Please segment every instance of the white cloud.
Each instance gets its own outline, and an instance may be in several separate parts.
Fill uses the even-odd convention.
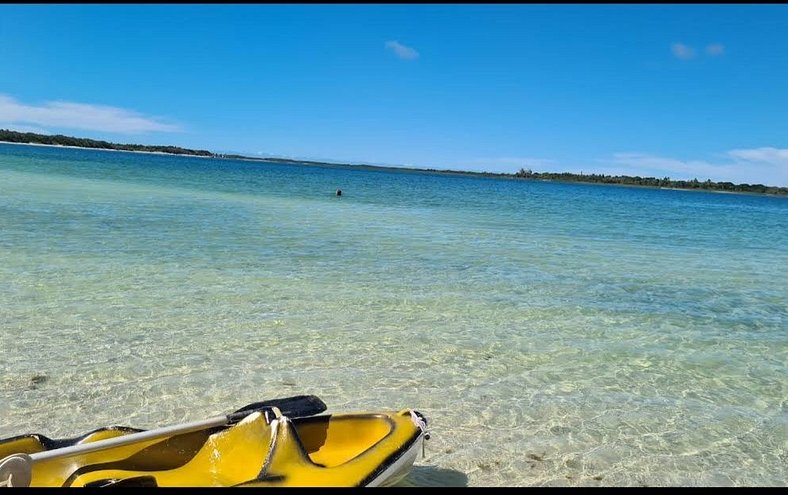
[[[724,45],[717,43],[715,44],[710,44],[706,46],[706,53],[710,56],[719,56],[723,54],[724,52]]]
[[[713,162],[702,160],[682,160],[637,153],[618,153],[613,155],[612,163],[628,171],[625,175],[634,175],[656,177],[668,176],[675,180],[710,179],[715,182],[726,181],[737,183],[762,184],[772,186],[788,186],[788,149],[765,147],[750,149],[740,149],[728,151],[722,160]]]
[[[51,101],[36,105],[22,103],[7,95],[0,95],[0,123],[5,123],[5,127],[40,126],[62,128],[68,128],[115,133],[132,134],[150,132],[177,132],[182,130],[179,126],[162,122],[159,118],[145,116],[136,112],[116,107],[63,101]]]
[[[748,149],[736,149],[725,152],[716,160],[684,160],[642,153],[615,153],[611,157],[583,163],[570,164],[548,159],[528,157],[506,157],[473,159],[461,166],[447,167],[454,169],[507,173],[514,173],[521,169],[530,169],[535,172],[562,172],[590,174],[602,174],[614,176],[669,177],[674,180],[691,180],[696,178],[701,181],[709,179],[716,182],[728,181],[735,183],[762,184],[772,186],[788,187],[788,149],[764,147]]]
[[[614,153],[612,162],[619,166],[630,170],[629,175],[653,176],[658,177],[669,176],[675,179],[683,180],[695,178],[709,178],[715,175],[719,175],[720,166],[701,160],[682,160],[638,153]]]
[[[385,47],[390,50],[398,57],[402,59],[410,60],[418,58],[419,54],[416,50],[412,48],[402,44],[397,41],[393,40],[394,41],[388,41],[385,43]]]
[[[774,165],[780,167],[788,167],[788,149],[781,149],[770,147],[761,147],[763,148],[745,149],[738,149],[729,151],[728,155],[734,158],[742,161],[761,162]]]
[[[671,45],[671,49],[675,57],[683,60],[687,60],[691,59],[695,57],[696,53],[695,49],[687,45],[680,43],[674,43]]]

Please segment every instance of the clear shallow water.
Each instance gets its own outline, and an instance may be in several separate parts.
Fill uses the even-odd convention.
[[[534,486],[741,485],[786,486],[788,475],[788,201],[784,198],[300,166],[0,144],[0,438],[33,431],[61,438],[111,424],[149,427],[204,418],[268,398],[315,393],[333,411],[412,407],[428,415],[432,437],[406,485]]]

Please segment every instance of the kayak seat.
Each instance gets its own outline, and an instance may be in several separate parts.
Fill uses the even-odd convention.
[[[313,486],[329,487],[334,486],[358,486],[390,456],[398,446],[389,441],[395,436],[396,429],[393,420],[386,415],[350,414],[333,416],[329,415],[298,418],[283,418],[277,425],[272,449],[264,468],[255,479],[239,484],[246,487]],[[382,447],[386,442],[390,443],[389,448]]]
[[[219,431],[209,436],[197,453],[187,463],[173,469],[145,470],[119,469],[97,469],[78,476],[74,479],[72,486],[99,485],[107,483],[111,486],[119,480],[131,478],[154,478],[141,480],[149,486],[153,483],[161,487],[229,486],[255,479],[260,472],[268,454],[271,442],[271,432],[270,427],[261,413],[257,412],[250,415],[234,426]]]
[[[381,440],[387,436],[394,427],[386,417],[373,417],[334,416],[325,421],[319,421],[315,418],[299,418],[294,423],[298,437],[311,461],[318,466],[327,467],[336,467],[349,461],[375,446]]]

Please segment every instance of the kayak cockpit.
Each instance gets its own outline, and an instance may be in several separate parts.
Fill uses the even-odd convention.
[[[369,450],[388,435],[394,429],[394,423],[384,415],[362,415],[358,416],[344,415],[342,416],[324,416],[301,418],[294,421],[295,428],[304,450],[312,462],[319,466],[331,468],[345,463]]]

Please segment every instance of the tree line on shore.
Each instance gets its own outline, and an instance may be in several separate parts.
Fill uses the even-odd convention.
[[[514,174],[483,172],[474,172],[428,169],[415,169],[421,171],[493,177],[506,177],[518,179],[527,179],[592,183],[628,185],[682,189],[756,193],[778,195],[788,195],[788,187],[767,186],[762,184],[736,184],[729,182],[700,181],[696,178],[692,180],[672,180],[668,177],[661,178],[633,176],[613,176],[602,174],[585,174],[546,172],[536,172],[522,168]],[[105,141],[59,135],[49,135],[0,129],[0,141],[16,143],[57,145],[99,149],[169,153],[169,154],[279,162],[307,163],[322,164],[322,162],[304,162],[286,159],[249,157],[233,154],[219,154],[204,150],[197,150],[168,145],[117,144]],[[368,166],[366,168],[390,168]]]
[[[692,180],[673,180],[668,177],[659,178],[634,176],[614,176],[602,174],[585,174],[542,172],[534,172],[528,169],[521,168],[514,176],[523,178],[593,183],[630,185],[667,188],[739,192],[788,195],[788,187],[767,186],[762,184],[735,184],[731,182],[715,182],[710,180],[700,181],[696,178]]]
[[[175,146],[165,145],[153,145],[123,144],[113,143],[101,140],[97,140],[60,135],[48,135],[26,132],[20,132],[3,129],[0,129],[0,141],[30,144],[40,144],[81,147],[86,148],[133,151],[157,152],[174,154],[204,156],[215,156],[212,152],[205,150],[197,150],[187,149]]]

